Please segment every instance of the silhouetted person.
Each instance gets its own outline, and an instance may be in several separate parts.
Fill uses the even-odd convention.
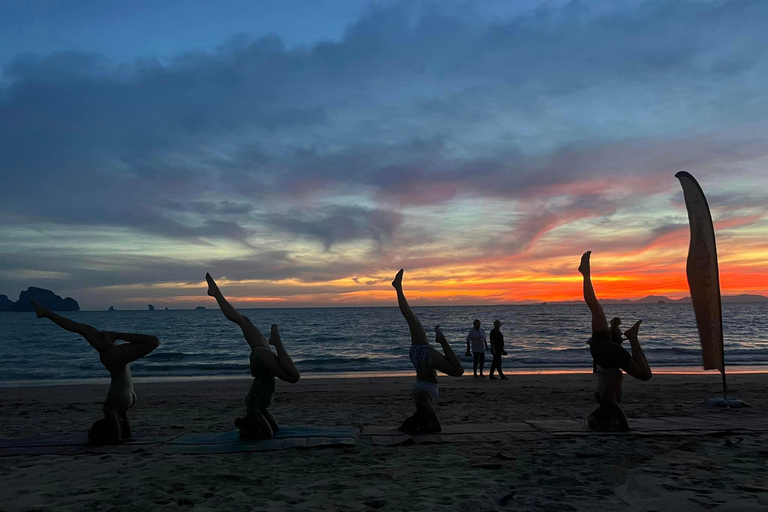
[[[494,329],[491,330],[489,334],[491,347],[491,351],[493,356],[491,367],[489,373],[489,379],[495,380],[494,371],[497,370],[500,378],[504,381],[508,378],[503,374],[501,366],[502,361],[501,359],[502,355],[506,355],[507,353],[504,348],[504,337],[500,330],[502,323],[498,320],[494,320]]]
[[[95,422],[88,435],[92,442],[104,444],[117,444],[132,437],[131,424],[127,414],[128,410],[135,405],[137,399],[134,390],[130,367],[130,363],[147,355],[159,346],[160,342],[156,336],[140,334],[121,333],[109,331],[101,331],[89,325],[77,322],[54,313],[35,301],[31,301],[35,309],[38,318],[47,318],[66,330],[81,335],[99,354],[100,360],[111,376],[111,382],[103,408],[104,418]],[[117,344],[118,339],[128,343]]]
[[[622,383],[623,379],[623,374],[620,368],[604,368],[595,362],[596,384],[595,397],[599,405],[588,417],[588,424],[592,429],[604,431],[609,430],[625,431],[629,429],[628,421],[619,404],[623,395]],[[609,331],[612,342],[621,345],[623,341],[623,335],[619,328],[621,321],[618,316],[611,319]],[[604,402],[610,405],[607,407],[602,406]]]
[[[273,437],[274,433],[278,431],[279,425],[268,409],[271,404],[275,391],[275,377],[290,383],[299,382],[300,374],[281,342],[277,324],[272,324],[270,337],[268,341],[253,323],[245,316],[239,313],[224,297],[212,277],[207,272],[206,279],[209,287],[207,293],[215,299],[227,319],[237,324],[241,329],[244,337],[251,349],[250,358],[250,367],[253,381],[246,399],[246,417],[236,419],[235,424],[240,431],[240,436],[244,438],[264,439]],[[277,354],[271,352],[270,345],[274,346]]]
[[[442,347],[444,355],[429,345],[426,333],[418,319],[411,309],[404,295],[402,288],[403,269],[396,274],[392,284],[397,293],[398,305],[401,312],[408,324],[411,338],[411,347],[409,353],[409,357],[416,371],[416,377],[413,388],[413,394],[416,406],[416,413],[404,421],[399,430],[418,433],[441,432],[441,426],[433,406],[433,400],[437,400],[438,392],[438,385],[436,369],[450,376],[463,376],[464,369],[440,329],[439,325],[435,327],[435,339]]]
[[[476,318],[473,323],[473,328],[469,332],[466,339],[468,353],[471,347],[471,349],[473,356],[473,369],[474,377],[483,377],[483,371],[485,359],[485,351],[487,348],[487,343],[485,331],[480,327],[482,323]],[[478,367],[480,371],[478,376]]]
[[[609,331],[611,340],[621,345],[623,339],[623,334],[619,327],[622,323],[620,317],[615,317],[611,319],[610,324]],[[593,373],[598,373],[597,363],[593,360]]]
[[[591,279],[590,259],[591,251],[583,253],[578,271],[583,274],[583,291],[584,299],[592,314],[592,336],[589,341],[591,354],[597,366],[599,379],[601,369],[608,371],[622,369],[628,374],[640,380],[647,381],[652,377],[652,372],[638,340],[639,327],[642,321],[638,321],[628,330],[623,333],[630,342],[632,353],[627,352],[619,343],[612,341],[611,333],[604,313],[595,294]],[[599,400],[601,406],[607,409],[608,413],[614,417],[625,417],[623,412],[618,405],[618,401],[621,395],[620,388],[618,394],[615,385],[606,386]]]

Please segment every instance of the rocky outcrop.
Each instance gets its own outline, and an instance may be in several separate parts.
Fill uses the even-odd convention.
[[[108,312],[109,311],[116,311],[114,307],[115,306],[109,306]]]
[[[5,297],[6,301],[11,303],[8,307],[3,308],[2,304],[7,304],[0,298],[0,310],[7,311],[35,311],[30,300],[35,300],[52,311],[62,311],[67,312],[80,310],[79,304],[72,297],[63,298],[56,294],[50,290],[34,287],[29,287],[27,290],[20,293],[18,301],[12,302]]]
[[[14,302],[9,299],[6,295],[0,294],[0,311],[4,311],[7,310],[14,305]]]
[[[148,307],[149,311],[155,311],[155,307],[151,304],[149,304]]]

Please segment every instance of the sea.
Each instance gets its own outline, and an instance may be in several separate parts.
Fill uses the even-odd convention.
[[[284,345],[303,375],[384,374],[413,371],[408,358],[410,343],[408,326],[396,307],[300,308],[242,310],[267,336],[272,323],[279,324]],[[419,307],[413,308],[433,341],[435,324],[440,324],[450,344],[469,369],[472,357],[465,357],[466,337],[474,319],[479,319],[488,334],[495,319],[502,320],[507,353],[503,365],[509,372],[590,371],[592,363],[587,342],[591,329],[590,315],[585,305],[539,305]],[[160,348],[132,365],[133,376],[153,378],[185,378],[247,376],[249,348],[236,325],[226,320],[218,309],[198,310],[116,311],[80,311],[64,315],[104,330],[156,334],[161,340]],[[0,386],[108,378],[97,354],[84,339],[30,313],[0,313]],[[605,304],[607,318],[621,317],[624,330],[641,318],[640,342],[652,367],[701,369],[701,350],[691,304]],[[768,368],[768,303],[723,303],[726,366],[734,370],[747,367]]]

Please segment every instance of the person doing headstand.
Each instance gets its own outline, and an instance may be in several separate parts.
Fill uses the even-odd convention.
[[[583,293],[584,299],[592,314],[592,336],[589,341],[591,354],[595,362],[598,375],[596,397],[608,416],[615,418],[620,427],[625,430],[629,428],[625,416],[618,403],[621,398],[621,370],[642,381],[651,380],[652,372],[638,340],[639,328],[642,320],[638,321],[628,330],[624,332],[631,345],[631,354],[621,347],[620,342],[612,341],[612,334],[602,308],[596,296],[591,280],[590,256],[592,251],[587,251],[582,256],[578,270],[583,276]],[[613,331],[618,330],[618,323],[615,323]]]
[[[464,372],[461,363],[448,343],[438,324],[435,328],[435,339],[442,347],[444,355],[429,345],[426,333],[420,322],[410,307],[404,295],[402,287],[403,270],[402,268],[391,282],[397,293],[398,305],[401,312],[408,324],[411,338],[410,359],[416,371],[416,377],[412,391],[416,406],[416,413],[405,420],[398,430],[409,432],[420,433],[441,432],[441,426],[433,406],[433,402],[438,396],[438,385],[436,369],[450,376],[460,377]]]
[[[246,412],[244,418],[238,418],[234,421],[244,439],[271,439],[280,427],[268,409],[272,402],[275,391],[275,377],[290,383],[297,383],[300,378],[300,373],[282,344],[277,324],[272,324],[269,341],[247,317],[239,313],[224,297],[211,275],[207,273],[205,277],[208,284],[208,295],[215,298],[225,317],[239,326],[247,343],[251,349],[250,358],[250,368],[253,381],[246,397]],[[276,354],[269,348],[270,344],[276,348]]]
[[[81,335],[99,354],[100,361],[111,375],[111,382],[103,408],[104,418],[96,421],[91,427],[88,436],[92,442],[102,444],[117,444],[132,437],[132,430],[127,411],[134,406],[137,400],[133,385],[130,363],[144,357],[158,347],[160,343],[159,339],[152,335],[123,333],[108,331],[101,331],[89,325],[60,316],[33,300],[32,302],[38,318],[47,318],[65,330]],[[118,339],[128,343],[117,344]]]

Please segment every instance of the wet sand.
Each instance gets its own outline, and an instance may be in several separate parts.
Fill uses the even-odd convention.
[[[673,437],[652,436],[576,437],[521,442],[512,440],[380,447],[363,438],[353,447],[210,455],[165,455],[148,451],[128,454],[15,456],[0,458],[0,511],[47,510],[95,510],[130,511],[157,510],[513,510],[632,511],[659,510],[768,510],[768,434]],[[508,381],[441,377],[437,410],[443,424],[497,423],[533,419],[583,419],[594,407],[592,375],[586,374],[512,376]],[[282,425],[350,425],[361,429],[367,425],[396,425],[413,411],[410,377],[307,378],[294,385],[280,383],[272,410]],[[130,413],[137,436],[162,435],[171,432],[220,432],[233,430],[233,418],[243,413],[247,379],[147,383],[137,378],[136,389],[139,401]],[[630,419],[644,417],[733,415],[768,416],[768,374],[742,374],[729,376],[730,393],[754,405],[750,410],[708,410],[704,399],[721,394],[719,373],[707,375],[657,375],[648,383],[625,379],[624,409]],[[106,385],[84,385],[0,389],[0,438],[17,438],[86,431],[99,416]]]

